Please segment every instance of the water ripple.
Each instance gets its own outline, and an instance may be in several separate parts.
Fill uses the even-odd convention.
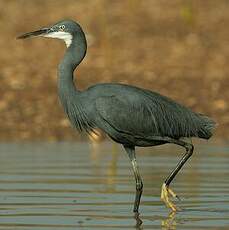
[[[197,152],[187,164],[171,185],[180,196],[182,200],[176,204],[183,209],[176,214],[168,214],[168,210],[160,200],[160,188],[164,179],[175,166],[181,154],[181,149],[172,147],[138,149],[138,160],[145,187],[140,208],[141,216],[135,216],[132,212],[135,189],[135,186],[130,164],[127,157],[122,149],[106,142],[94,149],[86,143],[57,143],[53,144],[41,143],[17,144],[0,144],[0,155],[1,159],[0,166],[0,229],[115,229],[222,229],[227,229],[229,225],[228,215],[229,211],[229,186],[228,182],[229,174],[228,166],[229,160],[229,147],[223,146],[196,145]]]

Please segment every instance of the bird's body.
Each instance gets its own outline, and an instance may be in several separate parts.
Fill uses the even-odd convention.
[[[192,155],[193,149],[193,145],[181,140],[184,137],[196,137],[208,139],[212,136],[212,131],[215,125],[214,121],[204,115],[198,114],[170,99],[155,92],[145,89],[123,84],[113,83],[98,84],[93,86],[82,92],[77,89],[73,82],[73,72],[83,59],[86,53],[87,48],[85,35],[80,26],[76,22],[69,20],[60,22],[49,28],[45,28],[38,31],[27,33],[18,38],[24,38],[34,36],[40,36],[58,38],[64,40],[67,46],[67,51],[58,68],[58,89],[60,100],[69,119],[72,125],[80,131],[92,132],[95,130],[100,129],[115,141],[123,145],[131,161],[134,172],[136,183],[136,195],[134,211],[138,213],[143,184],[138,170],[135,153],[135,146],[151,146],[172,143],[179,145],[185,148],[186,152],[177,166],[167,178],[163,184],[161,197],[164,201],[173,211],[177,210],[176,206],[169,200],[169,195],[176,196],[169,187],[170,183],[187,160]]]
[[[153,140],[154,136],[162,137],[170,137],[176,139],[183,137],[199,137],[207,139],[211,137],[211,122],[207,117],[193,112],[189,109],[160,94],[147,90],[128,85],[113,83],[106,83],[93,86],[82,92],[77,92],[72,102],[67,107],[66,112],[73,126],[81,131],[84,130],[89,131],[97,128],[102,130],[106,133],[114,140],[119,143],[126,145],[137,146],[151,146],[164,143],[160,141]]]

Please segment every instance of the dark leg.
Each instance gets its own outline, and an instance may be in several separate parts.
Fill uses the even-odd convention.
[[[186,143],[185,148],[186,148],[186,152],[182,157],[182,158],[178,163],[176,167],[166,179],[165,182],[165,183],[168,187],[169,185],[177,174],[182,167],[185,163],[191,156],[193,152],[194,147],[193,146],[192,144]]]
[[[135,150],[136,149],[132,146],[133,147],[125,146],[124,147],[131,161],[132,166],[134,173],[136,184],[136,193],[134,207],[134,212],[138,213],[139,206],[142,193],[143,189],[143,186],[142,179],[141,179],[138,167],[136,159]]]
[[[171,195],[178,198],[178,197],[169,187],[170,184],[177,174],[182,167],[185,163],[191,156],[194,148],[193,145],[182,141],[176,141],[175,145],[176,144],[180,145],[186,148],[186,152],[183,156],[181,160],[179,162],[176,167],[170,174],[166,179],[163,185],[162,186],[161,198],[169,208],[170,208],[174,211],[177,211],[177,207],[169,200],[169,195]]]

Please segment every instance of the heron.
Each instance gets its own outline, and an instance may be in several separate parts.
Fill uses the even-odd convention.
[[[43,37],[60,39],[64,41],[67,47],[63,58],[58,67],[58,94],[65,113],[69,119],[73,127],[80,132],[85,131],[90,134],[94,130],[101,130],[114,141],[123,146],[130,160],[132,167],[136,186],[134,206],[133,211],[139,214],[139,209],[140,201],[143,190],[143,184],[136,158],[135,147],[147,147],[168,144],[174,144],[183,147],[185,151],[180,160],[176,166],[164,181],[161,188],[161,198],[165,205],[174,212],[180,210],[172,199],[178,197],[175,192],[170,188],[170,184],[186,162],[190,158],[193,153],[194,145],[185,139],[195,137],[205,139],[209,139],[212,135],[216,124],[214,120],[207,116],[200,113],[194,112],[189,108],[171,99],[156,92],[127,84],[115,83],[102,83],[91,86],[84,91],[80,91],[73,82],[74,72],[86,55],[87,45],[85,34],[79,23],[72,20],[62,20],[51,26],[44,27],[36,31],[25,33],[16,38],[23,39],[33,37]]]

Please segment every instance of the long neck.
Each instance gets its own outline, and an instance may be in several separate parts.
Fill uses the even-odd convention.
[[[65,53],[64,57],[59,66],[58,73],[58,87],[60,100],[69,119],[73,126],[80,131],[85,130],[87,131],[91,130],[93,126],[87,116],[83,108],[82,98],[80,96],[80,92],[76,88],[73,81],[73,72],[83,59],[86,53],[86,40],[83,31],[79,32],[73,36],[72,42]]]
[[[78,33],[77,35],[73,37],[71,45],[68,47],[63,59],[59,65],[58,72],[58,90],[61,101],[71,99],[73,95],[79,93],[74,84],[73,77],[73,72],[83,59],[86,53],[87,46],[85,36],[82,31],[82,34]]]

